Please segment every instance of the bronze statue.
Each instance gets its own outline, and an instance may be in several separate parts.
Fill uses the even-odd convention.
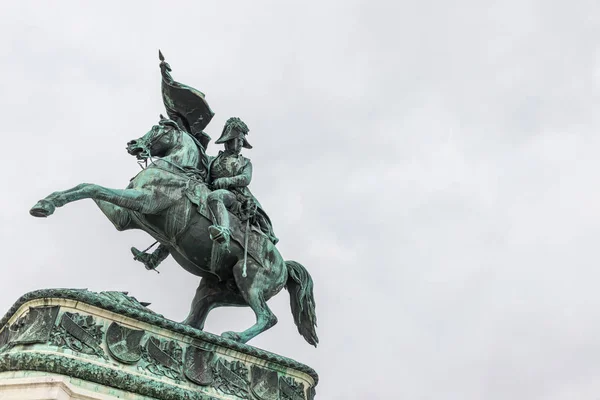
[[[161,117],[159,123],[143,136],[128,143],[126,150],[147,166],[129,182],[127,189],[112,189],[93,184],[84,183],[68,190],[56,192],[39,201],[30,211],[33,216],[46,217],[54,213],[55,209],[77,200],[92,199],[118,230],[141,229],[153,236],[160,245],[154,253],[148,254],[132,248],[135,258],[154,270],[169,254],[187,271],[202,278],[185,323],[202,330],[207,316],[213,308],[224,306],[250,306],[256,315],[256,324],[242,332],[225,332],[222,336],[244,343],[273,326],[278,321],[265,302],[285,287],[290,291],[292,313],[300,334],[312,345],[318,344],[312,279],[304,267],[297,262],[284,260],[276,247],[277,241],[269,218],[248,188],[252,173],[252,163],[240,154],[241,147],[251,148],[246,138],[249,128],[238,118],[229,118],[217,143],[223,143],[226,148],[215,157],[209,157],[205,151],[211,137],[203,131],[214,115],[200,91],[174,81],[170,74],[171,69],[160,53],[163,99],[169,118]]]

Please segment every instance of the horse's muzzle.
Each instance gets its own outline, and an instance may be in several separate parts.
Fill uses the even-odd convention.
[[[144,151],[144,148],[138,144],[136,140],[133,140],[129,142],[128,141],[126,149],[129,154],[135,156],[139,158],[140,154]]]

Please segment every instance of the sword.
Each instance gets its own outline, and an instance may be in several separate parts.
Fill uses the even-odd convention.
[[[247,249],[248,245],[249,225],[250,218],[249,217],[246,221],[245,239],[244,240],[245,244],[244,245],[244,261],[242,275],[243,277],[247,277],[247,254],[248,250]]]

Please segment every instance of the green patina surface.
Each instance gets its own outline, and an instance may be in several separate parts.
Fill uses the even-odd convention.
[[[25,370],[55,373],[116,388],[125,391],[163,400],[219,400],[215,397],[209,396],[194,390],[187,390],[177,386],[112,369],[75,359],[70,359],[59,355],[21,352],[0,355],[0,372],[9,371],[21,371]]]
[[[241,332],[226,331],[220,336],[243,344],[277,324],[277,319],[266,302],[286,287],[290,295],[291,310],[299,332],[310,345],[318,345],[316,310],[312,279],[306,268],[298,262],[284,259],[276,246],[279,240],[274,234],[272,221],[249,188],[253,173],[252,162],[240,151],[253,148],[248,141],[249,127],[238,117],[229,118],[215,143],[225,145],[216,156],[210,156],[206,152],[211,137],[203,131],[214,115],[201,91],[175,81],[171,75],[171,67],[160,53],[160,68],[162,80],[162,96],[168,118],[162,117],[145,135],[127,143],[127,152],[137,158],[143,170],[131,180],[126,189],[113,189],[90,183],[82,183],[70,189],[51,193],[31,208],[30,214],[36,217],[49,217],[57,209],[75,201],[91,198],[118,230],[139,229],[148,233],[160,244],[152,254],[132,248],[134,259],[143,263],[147,269],[155,270],[162,260],[170,256],[187,271],[202,278],[184,324],[201,330],[210,311],[221,306],[249,306],[256,315],[256,323]]]
[[[149,324],[153,326],[184,335],[193,339],[192,343],[209,350],[217,346],[235,351],[255,357],[264,361],[268,367],[286,374],[288,368],[307,374],[314,380],[316,386],[319,378],[316,372],[311,368],[292,359],[192,328],[190,326],[169,320],[145,307],[144,303],[140,303],[127,296],[116,296],[114,292],[107,292],[97,293],[85,290],[73,289],[45,289],[31,292],[24,295],[15,303],[0,321],[0,335],[6,328],[7,324],[20,307],[29,302],[37,300],[66,299],[87,304]],[[113,386],[111,382],[117,382],[122,386],[126,380],[124,376],[112,381],[112,370],[94,367],[89,371],[84,371],[86,363],[71,361],[57,356],[41,358],[37,360],[31,359],[40,356],[24,353],[10,353],[2,355],[0,370],[13,370],[26,369],[61,373],[67,368],[72,368],[77,375],[71,375],[99,383]],[[209,397],[181,397],[179,398],[204,399]],[[123,387],[118,386],[121,390],[129,390]]]

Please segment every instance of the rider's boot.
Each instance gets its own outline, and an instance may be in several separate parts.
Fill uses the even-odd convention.
[[[228,212],[222,200],[218,197],[211,197],[209,194],[208,205],[213,217],[213,225],[209,226],[209,233],[211,240],[219,244],[222,244],[228,247],[231,235]]]
[[[230,245],[231,235],[228,212],[222,200],[218,197],[213,197],[209,195],[208,202],[207,202],[213,216],[213,224],[208,228],[210,237],[213,242],[211,253],[210,270],[214,273],[218,275],[221,266],[225,258],[230,251],[229,247]]]
[[[211,272],[219,275],[219,269],[225,257],[230,251],[229,247],[231,235],[229,228],[216,225],[209,226],[209,234],[213,242],[211,253],[210,268]]]
[[[156,263],[155,257],[151,254],[146,253],[141,251],[134,247],[133,248],[132,246],[131,251],[134,256],[134,260],[141,262],[142,262],[147,270],[154,270],[158,266]]]

